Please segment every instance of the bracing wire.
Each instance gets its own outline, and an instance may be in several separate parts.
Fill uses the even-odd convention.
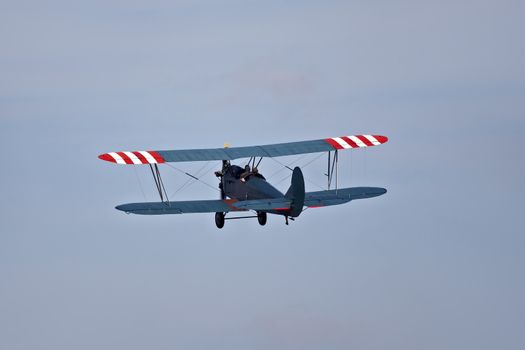
[[[351,181],[353,178],[353,152],[349,152],[349,177]]]
[[[136,166],[134,163],[133,167],[135,175],[139,184],[139,187],[143,196],[144,200],[144,201],[148,201],[147,200],[142,184],[138,175],[137,168],[136,170]]]
[[[172,195],[172,197],[184,189],[189,187],[190,186],[195,182],[193,177],[191,177],[185,181],[182,185],[178,187]],[[205,173],[208,169],[206,168],[211,162],[212,161],[208,161],[199,169],[195,175],[195,177],[199,177]]]
[[[217,165],[210,162],[209,166],[208,166],[201,171],[199,171],[196,175],[199,179],[206,174],[213,168]],[[186,188],[190,187],[195,182],[191,182]],[[190,179],[191,181],[191,178]]]
[[[325,154],[321,153],[305,164],[299,168],[303,169],[306,168],[308,166],[324,155]],[[317,184],[309,179],[305,177],[305,180],[311,184],[322,190],[324,189],[323,187]],[[290,174],[278,181],[275,185],[278,185],[292,176]],[[299,157],[302,158],[304,157]]]
[[[290,166],[298,162],[306,156],[308,154],[304,154],[298,157],[287,165],[281,162],[274,158],[269,158],[271,159],[283,167],[273,173],[269,176],[266,178],[268,179],[272,178],[274,176],[282,171],[282,170],[287,169],[291,171],[293,171],[292,167]]]
[[[176,171],[177,171],[192,178],[197,181],[198,181],[207,186],[215,190],[220,192],[219,188],[211,185],[206,182],[202,180],[198,177],[191,174],[183,170],[177,168],[168,163],[164,163],[168,166]]]
[[[301,168],[304,168],[308,166],[318,159],[322,157],[324,154],[322,153],[320,154],[302,166]]]
[[[220,189],[200,179],[200,178],[205,172],[209,170],[208,167],[211,161],[209,161],[201,167],[195,174],[195,175],[178,168],[168,163],[164,163],[169,167],[174,170],[189,177],[190,178],[175,190],[171,197],[183,190],[187,188],[197,181],[208,187],[220,192]],[[266,178],[269,179],[273,177],[284,169],[289,169],[287,170],[293,171],[292,165],[297,163],[303,159],[307,156],[307,154],[303,154],[291,162],[287,165],[274,158],[269,158],[277,163],[283,167]],[[300,167],[303,169],[310,165],[318,159],[324,155],[321,153]],[[307,178],[305,178],[306,181],[320,189],[325,189],[319,185]],[[279,184],[292,176],[290,174],[278,181],[275,185]]]
[[[367,171],[367,150],[365,147],[364,152],[365,150],[364,155],[364,178],[366,179],[368,174]]]

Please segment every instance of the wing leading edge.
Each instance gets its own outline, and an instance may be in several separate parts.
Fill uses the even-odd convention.
[[[371,147],[385,143],[389,140],[386,136],[378,135],[353,135],[315,140],[255,146],[223,148],[206,149],[171,150],[120,152],[111,152],[99,155],[99,159],[119,164],[155,164],[169,162],[208,161],[217,160],[232,160],[240,158],[259,157],[276,157],[300,154],[325,152],[337,150]]]

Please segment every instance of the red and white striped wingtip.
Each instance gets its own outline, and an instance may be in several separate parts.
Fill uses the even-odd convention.
[[[387,142],[388,140],[387,136],[377,135],[355,135],[353,136],[347,136],[337,137],[325,139],[326,142],[333,146],[337,150],[341,149],[360,148],[369,147],[379,145]]]
[[[121,164],[158,164],[166,162],[159,153],[154,151],[138,151],[130,152],[126,151],[124,152],[111,152],[99,155],[98,158],[102,160],[114,163]]]

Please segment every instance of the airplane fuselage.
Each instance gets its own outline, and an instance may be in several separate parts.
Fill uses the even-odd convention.
[[[245,169],[235,165],[231,165],[226,168],[221,181],[222,188],[226,196],[233,199],[242,200],[249,200],[271,198],[279,198],[284,197],[284,194],[268,183],[262,174]]]

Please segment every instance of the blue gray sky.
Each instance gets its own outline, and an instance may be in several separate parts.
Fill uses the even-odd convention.
[[[522,134],[525,130],[525,4],[521,1],[221,1],[21,1],[0,3],[0,144],[5,154],[0,179],[0,349],[176,349],[435,349],[524,349],[525,309],[523,186],[524,171]],[[254,221],[234,221],[217,231],[211,215],[148,217],[126,215],[113,209],[116,204],[155,199],[152,182],[143,168],[120,167],[97,160],[99,153],[121,150],[221,147],[225,141],[236,146],[322,138],[359,133],[385,134],[391,138],[387,145],[341,155],[340,186],[382,186],[390,191],[384,196],[337,207],[309,210],[287,228],[281,218],[271,217],[264,229]],[[305,168],[308,191],[324,185],[325,159],[320,159]],[[289,174],[269,159],[260,168],[283,191],[289,185]],[[216,198],[218,192],[197,182],[171,199]],[[163,169],[170,194],[188,179],[168,169]],[[195,173],[205,164],[178,164],[181,169]],[[212,163],[203,180],[215,186]],[[293,164],[295,156],[280,161]],[[295,162],[306,164],[313,156]]]

